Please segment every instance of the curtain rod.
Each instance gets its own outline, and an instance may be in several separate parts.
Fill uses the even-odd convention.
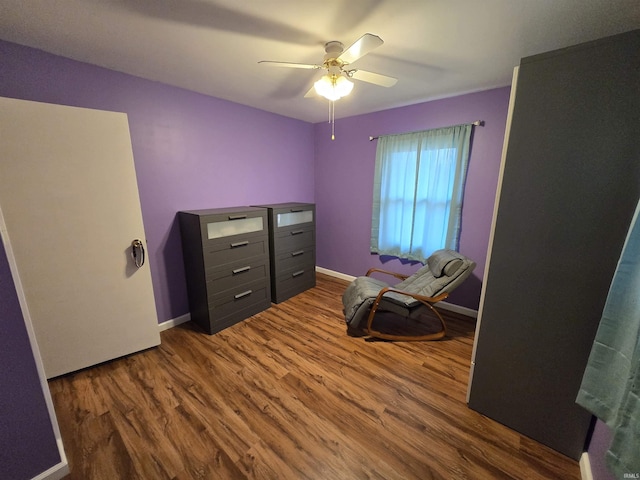
[[[469,124],[476,126],[484,126],[484,120],[477,120]],[[372,141],[377,139],[381,136],[369,136],[369,141]],[[436,127],[439,128],[452,128],[450,127]],[[467,125],[465,124],[459,124],[462,125]],[[454,126],[458,126],[460,125],[456,125]],[[410,132],[413,133],[415,132]]]

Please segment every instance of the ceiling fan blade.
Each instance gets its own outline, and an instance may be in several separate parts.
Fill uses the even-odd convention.
[[[338,58],[345,63],[349,64],[354,62],[371,51],[384,43],[380,37],[369,33],[366,33],[355,42],[341,54]]]
[[[308,69],[317,69],[322,68],[320,65],[306,64],[288,62],[266,61],[259,61],[258,64],[264,64],[268,66],[283,67],[291,68]]]
[[[354,70],[349,72],[349,76],[352,78],[374,84],[385,87],[391,87],[397,83],[397,78],[392,77],[371,72],[362,70]]]

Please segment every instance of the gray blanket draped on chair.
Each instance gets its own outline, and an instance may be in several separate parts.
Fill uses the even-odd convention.
[[[603,313],[577,398],[577,402],[602,420],[612,429],[613,439],[607,455],[607,465],[618,478],[623,478],[624,474],[640,475],[640,224],[638,220],[639,202],[610,289]]]

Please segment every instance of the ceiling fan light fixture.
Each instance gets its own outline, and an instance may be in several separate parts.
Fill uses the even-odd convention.
[[[344,76],[342,75],[325,75],[314,83],[315,92],[331,101],[335,101],[349,94],[353,88],[353,83]]]

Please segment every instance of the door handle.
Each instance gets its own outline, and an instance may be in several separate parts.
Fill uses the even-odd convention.
[[[143,266],[145,261],[145,251],[144,246],[142,240],[138,239],[134,239],[131,243],[131,249],[132,247],[131,255],[135,265],[139,268]]]

